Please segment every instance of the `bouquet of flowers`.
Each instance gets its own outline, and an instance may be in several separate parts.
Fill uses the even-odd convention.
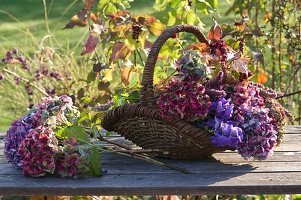
[[[168,120],[176,120],[180,119],[188,121],[200,128],[204,128],[212,133],[211,142],[214,146],[237,150],[245,159],[250,158],[261,160],[265,160],[270,155],[272,155],[274,147],[281,141],[285,119],[291,116],[289,112],[283,108],[276,98],[280,95],[277,92],[262,85],[249,80],[252,76],[251,71],[247,69],[248,59],[243,54],[243,41],[240,42],[238,51],[235,51],[226,44],[222,37],[222,31],[220,26],[216,23],[211,29],[208,34],[209,44],[201,43],[189,46],[186,50],[186,54],[177,61],[177,73],[164,86],[157,90],[157,105],[160,111],[162,117]]]
[[[81,115],[77,107],[73,106],[71,97],[65,95],[58,97],[49,97],[43,98],[41,102],[35,106],[25,115],[12,123],[4,140],[5,142],[4,154],[7,160],[13,164],[18,168],[23,170],[24,175],[35,177],[39,177],[49,175],[56,175],[62,177],[71,177],[76,178],[90,176],[98,176],[101,174],[100,163],[100,157],[97,145],[93,143],[93,140],[79,124],[81,119]]]

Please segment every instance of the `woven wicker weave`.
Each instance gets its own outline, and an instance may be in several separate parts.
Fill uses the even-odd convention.
[[[195,127],[188,122],[183,120],[173,121],[167,121],[162,118],[158,109],[156,106],[156,101],[153,84],[154,69],[160,49],[166,41],[177,33],[184,32],[193,33],[200,42],[208,44],[208,41],[197,27],[186,25],[179,25],[165,30],[157,39],[154,43],[146,61],[142,82],[142,89],[139,103],[133,103],[114,108],[105,115],[102,121],[102,127],[109,131],[115,131],[126,138],[144,149],[155,149],[160,151],[162,153],[157,153],[156,156],[174,159],[197,159],[209,156],[216,152],[224,151],[224,149],[214,147],[211,143],[210,138],[211,134],[206,131]]]

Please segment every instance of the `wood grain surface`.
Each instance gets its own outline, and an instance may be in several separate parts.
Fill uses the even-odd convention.
[[[191,173],[184,174],[177,171],[165,168],[143,161],[121,155],[110,153],[102,153],[102,166],[107,172],[100,177],[94,178],[77,179],[49,177],[37,178],[24,177],[21,170],[15,169],[11,164],[7,163],[4,157],[3,152],[4,142],[3,144],[4,133],[0,134],[0,195],[139,195],[172,194],[190,195],[195,194],[284,194],[301,193],[301,126],[287,126],[285,137],[281,146],[276,148],[275,154],[266,161],[261,161],[245,160],[236,152],[230,151],[214,154],[212,158],[208,158],[201,160],[187,161],[159,159],[161,161],[174,166],[185,168]],[[124,142],[123,138],[115,137],[115,141]]]

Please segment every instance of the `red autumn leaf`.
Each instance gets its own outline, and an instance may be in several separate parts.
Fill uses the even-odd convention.
[[[83,3],[85,8],[88,10],[89,10],[94,6],[95,0],[82,0]]]
[[[145,21],[145,25],[148,26],[149,26],[156,21],[156,18],[153,16],[149,16],[149,18]]]
[[[87,10],[85,9],[83,9],[75,15],[70,19],[69,23],[65,25],[64,29],[71,29],[75,26],[78,26],[83,27],[87,25],[88,23]]]
[[[84,55],[93,51],[94,51],[94,50],[96,47],[99,40],[99,34],[95,32],[91,32],[89,36],[89,37],[85,43],[85,49],[86,50],[82,51],[81,55]]]
[[[208,39],[214,41],[219,41],[222,37],[223,36],[222,29],[216,21],[215,20],[215,25],[211,27],[211,28],[208,33]]]

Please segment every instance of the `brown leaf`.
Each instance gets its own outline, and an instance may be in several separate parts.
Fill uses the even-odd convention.
[[[137,22],[140,24],[144,24],[146,20],[145,17],[140,17],[142,16],[138,17]]]
[[[98,89],[101,90],[106,90],[104,91],[108,90],[108,89],[110,85],[110,84],[111,83],[107,82],[100,81],[98,84]]]
[[[208,47],[209,46],[205,43],[194,43],[196,44],[192,44],[187,47],[186,50],[190,50],[194,49],[195,50],[199,50],[201,52],[206,51]]]
[[[129,11],[125,10],[121,10],[116,13],[109,14],[108,16],[112,18],[112,20],[116,20],[115,21],[121,18],[122,17],[127,16],[125,15],[131,16],[131,13]]]
[[[85,9],[83,9],[75,15],[71,17],[71,18],[68,24],[65,25],[64,29],[71,29],[75,26],[78,26],[83,27],[87,25],[88,23],[87,10]]]
[[[125,60],[123,59],[129,58],[129,57],[132,53],[133,52],[129,49],[128,48],[125,44],[126,43],[120,42],[116,42],[113,47],[112,50],[112,52],[109,63],[110,63],[114,60],[119,59]]]
[[[223,36],[222,29],[215,20],[215,25],[211,27],[211,28],[208,33],[208,39],[214,41],[219,41],[222,37]]]
[[[264,16],[264,22],[266,23],[271,19],[273,15],[272,12],[267,12]]]
[[[97,23],[97,17],[95,13],[91,12],[90,15],[90,19],[93,20],[94,23]]]
[[[99,34],[95,32],[91,32],[86,42],[85,43],[85,49],[86,50],[82,51],[81,55],[84,55],[93,51],[94,51],[94,50],[96,47],[99,40]]]
[[[251,32],[254,36],[259,37],[264,36],[265,35],[263,31],[258,27],[251,31]]]
[[[88,10],[89,10],[94,6],[95,0],[82,0],[83,3],[85,8]]]
[[[152,43],[150,41],[146,40],[145,39],[144,48],[145,50],[150,51],[152,47]]]

